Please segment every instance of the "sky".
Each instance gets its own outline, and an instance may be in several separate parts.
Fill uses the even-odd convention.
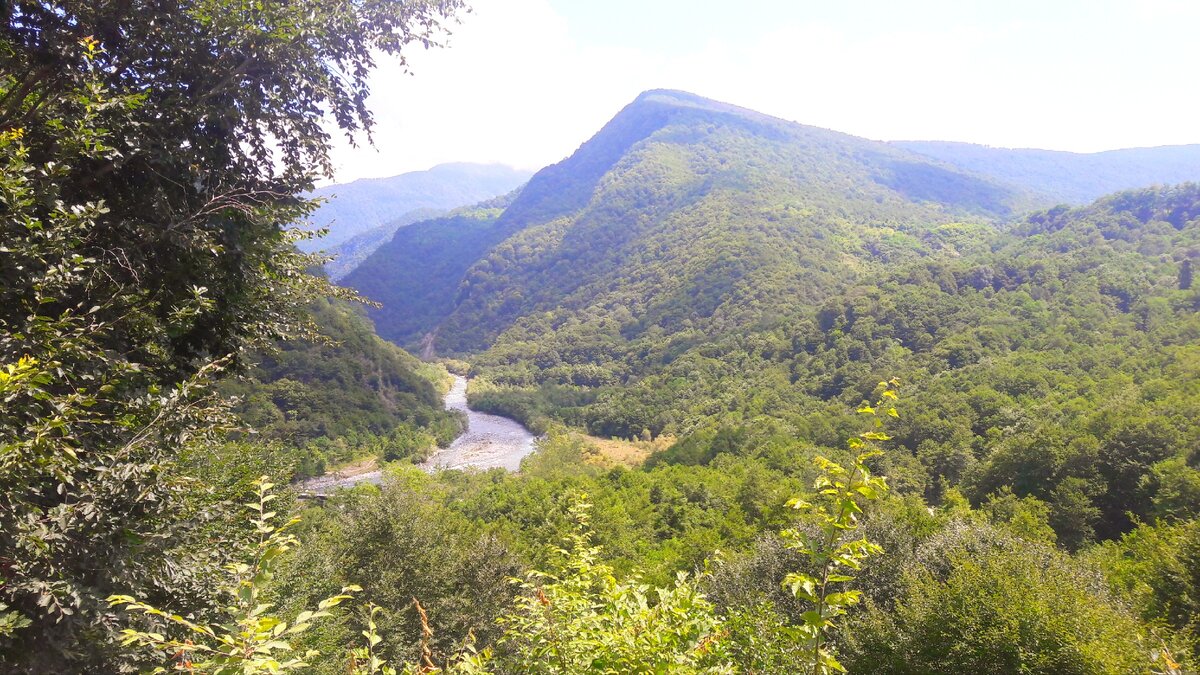
[[[494,162],[534,170],[565,158],[643,90],[657,88],[680,89],[798,122],[879,140],[953,140],[1003,147],[1028,147],[1085,152],[1131,147],[1200,143],[1200,89],[1193,78],[1199,63],[1200,2],[1192,0],[820,0],[472,0],[472,10],[444,38],[445,48],[408,51],[408,73],[385,57],[372,77],[375,147],[338,140],[334,155],[337,182],[392,175],[453,161]]]

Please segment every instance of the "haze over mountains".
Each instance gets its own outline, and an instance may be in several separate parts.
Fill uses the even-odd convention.
[[[1004,149],[964,143],[943,142],[900,141],[892,144],[973,172],[1013,185],[1018,185],[1066,203],[1081,204],[1120,190],[1164,184],[1173,184],[1200,179],[1200,145],[1187,145],[1124,149],[1086,154],[1032,149]]]
[[[531,172],[496,164],[451,163],[436,166],[428,170],[411,172],[387,178],[363,179],[346,184],[325,186],[314,191],[311,196],[329,199],[308,218],[313,229],[328,228],[330,232],[320,239],[302,242],[302,248],[308,251],[329,250],[359,235],[403,221],[412,222],[414,218],[428,217],[433,212],[449,210],[509,192],[527,180]]]

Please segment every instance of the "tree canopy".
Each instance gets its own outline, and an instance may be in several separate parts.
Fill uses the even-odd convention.
[[[120,586],[208,608],[215,602],[197,581],[235,551],[219,547],[221,510],[205,506],[218,496],[180,469],[195,447],[220,441],[227,417],[211,385],[219,372],[238,368],[252,349],[270,346],[279,338],[314,334],[305,306],[316,297],[346,294],[306,271],[319,260],[297,253],[289,226],[313,207],[299,196],[330,166],[327,121],[349,134],[369,134],[373,120],[365,105],[374,59],[412,45],[432,47],[460,1],[305,3],[202,0],[195,2],[4,2],[0,42],[0,324],[0,548],[2,613],[23,628],[2,638],[6,668],[43,672],[114,669],[114,618],[102,599]]]

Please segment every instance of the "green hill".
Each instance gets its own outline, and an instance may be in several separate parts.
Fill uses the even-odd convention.
[[[453,243],[437,244],[434,223],[417,232],[407,227],[386,251],[381,249],[344,280],[388,308],[372,315],[382,336],[410,346],[435,329],[438,352],[463,353],[483,350],[507,332],[576,330],[610,336],[624,347],[641,336],[722,332],[773,321],[790,307],[815,302],[863,272],[869,263],[926,254],[944,245],[934,226],[962,219],[991,222],[1038,202],[1030,195],[884,144],[788,122],[680,92],[650,91],[640,96],[570,157],[537,173],[496,219],[456,224]],[[588,324],[586,329],[563,327],[567,317]],[[467,230],[473,233],[469,245],[460,240]]]

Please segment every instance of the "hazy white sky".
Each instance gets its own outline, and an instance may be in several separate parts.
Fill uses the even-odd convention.
[[[792,120],[876,139],[932,139],[1079,151],[1200,142],[1200,90],[1194,79],[1200,60],[1200,3],[1193,0],[822,0],[478,0],[447,40],[450,48],[410,53],[411,76],[384,60],[375,76],[372,106],[377,118],[376,148],[340,146],[335,154],[338,181],[391,175],[452,161],[497,162],[534,170],[567,156],[640,92],[652,88],[681,89]]]

